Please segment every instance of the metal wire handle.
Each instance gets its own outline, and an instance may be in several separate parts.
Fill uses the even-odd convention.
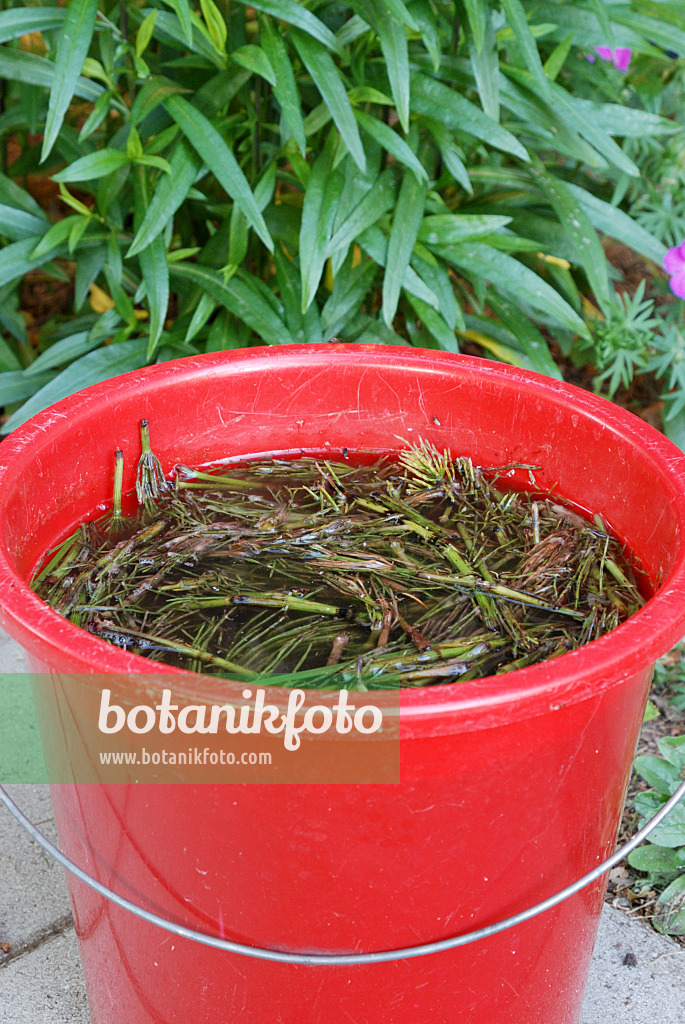
[[[175,923],[144,909],[114,892],[89,875],[68,858],[31,823],[1,785],[0,800],[25,831],[60,865],[89,887],[122,909],[175,935],[218,949],[258,959],[295,964],[320,965],[345,965],[368,964],[414,958],[459,947],[496,934],[535,917],[565,900],[591,883],[619,863],[657,827],[685,795],[685,780],[669,799],[635,836],[587,874],[549,898],[519,913],[494,924],[450,938],[399,949],[367,953],[333,954],[298,953],[251,946],[212,936]]]

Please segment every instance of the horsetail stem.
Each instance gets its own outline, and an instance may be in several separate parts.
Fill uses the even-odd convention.
[[[136,473],[136,492],[143,511],[128,519],[122,514],[123,455],[116,451],[111,515],[83,526],[54,549],[34,582],[37,590],[51,605],[98,637],[148,657],[195,671],[278,685],[364,690],[458,682],[521,668],[593,640],[637,610],[642,600],[620,543],[609,535],[600,515],[592,523],[541,494],[532,476],[536,498],[498,490],[494,481],[507,467],[479,468],[423,442],[402,452],[397,463],[384,458],[372,466],[300,458],[249,462],[199,469],[177,464],[171,488],[151,447],[148,420],[140,421],[141,454]]]
[[[119,449],[115,453],[115,464],[114,479],[112,516],[116,518],[121,517],[122,513],[122,506],[121,501],[122,497],[123,475],[124,464],[123,459],[123,451]]]

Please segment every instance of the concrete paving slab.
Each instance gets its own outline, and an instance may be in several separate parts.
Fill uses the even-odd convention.
[[[27,672],[27,667],[26,656],[24,650],[2,630],[0,628],[0,672],[10,673],[11,672]]]
[[[617,909],[605,905],[593,958],[580,1024],[685,1024],[685,950],[668,937],[657,934],[646,922],[632,919]]]
[[[0,942],[10,943],[14,952],[34,945],[71,921],[71,911],[63,871],[26,834],[8,814],[0,812],[0,862],[2,869],[0,880]],[[47,786],[12,786],[10,795],[52,842],[57,842],[57,837]]]
[[[65,932],[46,941],[33,951],[12,961],[5,967],[0,969],[0,1021],[5,1024],[86,1024],[90,1021],[76,938],[72,927]]]

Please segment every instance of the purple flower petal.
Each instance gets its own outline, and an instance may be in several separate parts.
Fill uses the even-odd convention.
[[[685,300],[685,265],[678,273],[671,277],[669,284],[671,291],[678,297]]]
[[[595,50],[602,60],[612,62],[617,70],[624,72],[628,71],[632,56],[632,49],[628,48],[620,47],[613,49],[607,46],[596,46]]]
[[[669,275],[678,274],[681,270],[685,269],[685,241],[680,245],[669,249],[665,254],[663,261],[663,266],[665,270]]]
[[[632,58],[632,49],[628,48],[617,47],[613,52],[613,60],[615,68],[620,71],[625,73],[628,69]]]

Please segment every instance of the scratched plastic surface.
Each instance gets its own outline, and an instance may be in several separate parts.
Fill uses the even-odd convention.
[[[147,671],[150,665],[79,630],[43,605],[23,582],[46,549],[86,513],[110,499],[112,450],[123,447],[131,487],[140,418],[148,417],[163,468],[261,452],[341,449],[387,451],[419,436],[489,466],[518,461],[539,465],[538,479],[581,506],[601,512],[638,558],[657,591],[642,611],[612,634],[548,663],[486,680],[410,691],[402,695],[402,783],[397,786],[59,786],[52,792],[63,847],[70,857],[124,895],[191,927],[254,945],[311,952],[374,951],[432,941],[495,922],[545,898],[591,869],[612,850],[653,662],[685,633],[685,456],[649,426],[607,402],[550,379],[483,360],[406,349],[331,345],[254,349],[187,359],[127,375],[72,397],[30,421],[0,447],[0,623],[27,647],[35,669],[59,671]],[[458,950],[374,966],[324,967],[271,964],[201,947],[140,922],[73,881],[71,887],[93,1024],[506,1024],[576,1024],[605,888],[599,882],[532,922]],[[44,725],[49,748],[59,751],[61,726],[54,719]]]

